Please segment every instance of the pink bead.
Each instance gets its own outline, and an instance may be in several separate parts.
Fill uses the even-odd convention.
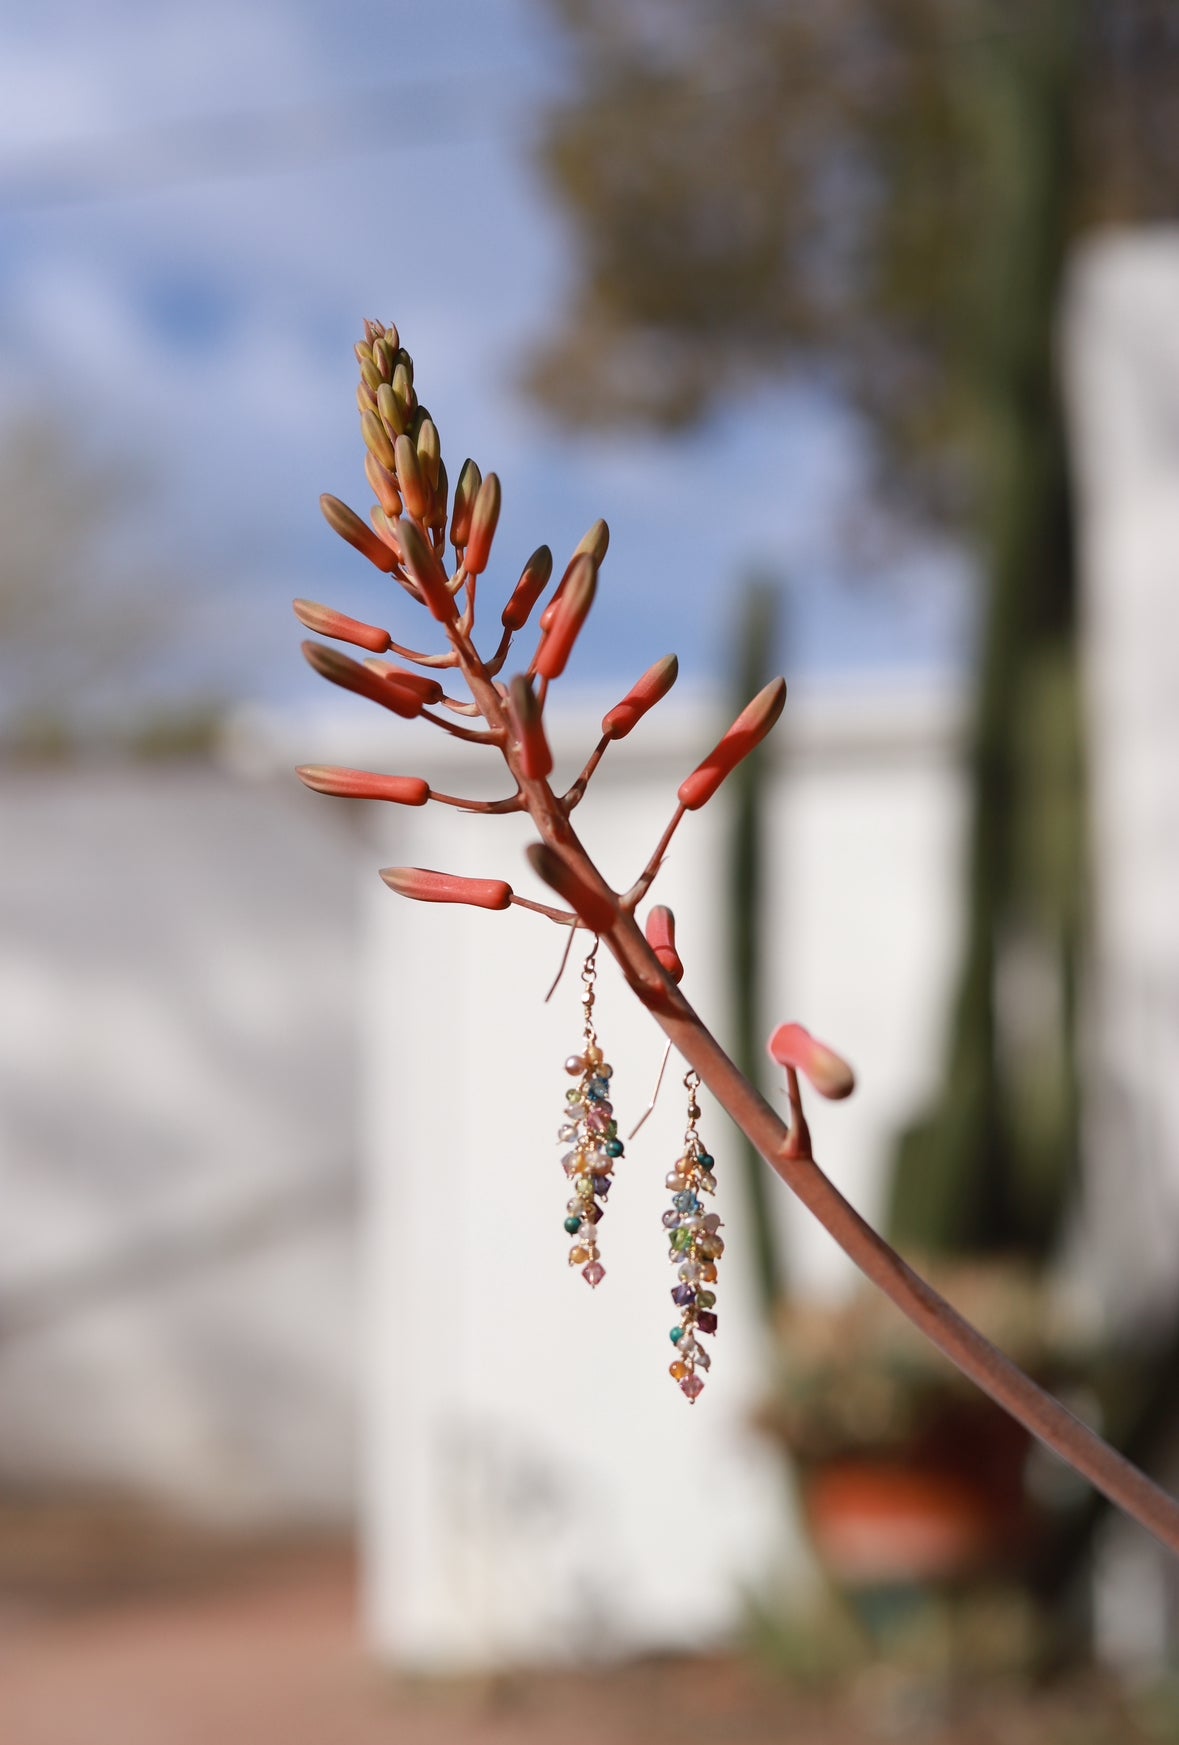
[[[596,1109],[591,1109],[586,1118],[586,1125],[589,1130],[595,1132],[605,1131],[609,1121],[610,1117]]]
[[[596,1288],[605,1275],[605,1269],[598,1261],[590,1261],[582,1270],[582,1275],[592,1288]]]
[[[681,1389],[690,1402],[694,1402],[703,1390],[705,1384],[697,1375],[691,1374],[680,1383]]]

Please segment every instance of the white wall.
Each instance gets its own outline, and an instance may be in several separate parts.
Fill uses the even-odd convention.
[[[705,1094],[703,1131],[720,1167],[718,1206],[727,1225],[713,1368],[703,1398],[691,1408],[668,1378],[671,1274],[660,1217],[684,1119],[680,1072],[670,1072],[659,1107],[621,1164],[602,1238],[607,1279],[595,1294],[566,1265],[565,1186],[556,1138],[567,1083],[561,1064],[581,1034],[575,971],[544,1006],[564,936],[541,917],[410,904],[374,883],[368,912],[365,1146],[368,1176],[366,1526],[370,1626],[379,1649],[404,1666],[451,1669],[714,1642],[739,1620],[745,1593],[800,1569],[779,1463],[749,1428],[764,1385],[764,1357],[732,1131]],[[957,920],[954,896],[961,830],[954,713],[943,700],[899,692],[871,699],[849,695],[789,705],[773,786],[766,949],[775,996],[764,1026],[796,1016],[851,1054],[862,1082],[852,1104],[813,1113],[820,1159],[870,1217],[881,1210],[883,1169],[897,1127],[913,1115],[937,1067]],[[630,882],[671,812],[676,786],[724,725],[711,710],[668,704],[608,756],[577,823],[613,883]],[[730,1021],[721,955],[723,803],[684,823],[655,893],[676,910],[689,995],[724,1038]],[[530,826],[427,808],[386,819],[384,860],[508,878],[522,893],[541,896],[522,860]],[[598,1012],[624,1131],[647,1104],[663,1039],[605,961]],[[806,1290],[838,1290],[848,1275],[826,1238],[791,1208],[784,1188],[778,1198],[795,1282]],[[385,767],[424,773],[451,792],[490,793],[477,753],[428,747],[419,733]],[[555,717],[560,772],[572,773],[595,736],[594,713]]]

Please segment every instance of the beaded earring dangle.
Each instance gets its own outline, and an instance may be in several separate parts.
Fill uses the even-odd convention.
[[[705,1387],[698,1370],[709,1371],[712,1358],[698,1342],[697,1334],[714,1334],[717,1328],[716,1297],[711,1287],[717,1279],[717,1263],[724,1250],[720,1218],[714,1213],[705,1213],[701,1194],[715,1194],[714,1159],[703,1147],[696,1127],[701,1111],[697,1100],[700,1078],[693,1069],[686,1074],[683,1083],[688,1092],[688,1119],[683,1154],[665,1180],[672,1193],[672,1204],[661,1220],[670,1240],[670,1259],[677,1268],[677,1281],[670,1294],[682,1315],[669,1333],[676,1352],[669,1372],[692,1404]]]
[[[613,1069],[603,1057],[594,1025],[597,941],[596,937],[582,968],[584,1026],[581,1052],[566,1059],[565,1070],[578,1081],[566,1093],[566,1117],[557,1137],[571,1147],[560,1160],[574,1191],[567,1204],[564,1230],[574,1239],[569,1254],[569,1266],[578,1267],[591,1288],[596,1288],[606,1273],[600,1259],[597,1235],[612,1181],[615,1160],[624,1154],[609,1092]]]

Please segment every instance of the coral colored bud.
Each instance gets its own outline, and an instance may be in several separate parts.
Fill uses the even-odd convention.
[[[602,722],[602,734],[611,739],[621,739],[629,733],[646,712],[658,703],[670,690],[678,677],[678,657],[672,653],[654,664],[636,683],[624,699],[607,713]]]
[[[564,899],[588,927],[598,933],[608,930],[616,918],[617,912],[613,895],[590,886],[544,843],[532,843],[526,850],[527,857],[537,875]]]
[[[482,476],[479,468],[472,458],[464,460],[455,489],[454,508],[451,530],[451,542],[457,549],[466,545],[469,537],[472,513],[482,481]]]
[[[395,469],[399,487],[410,515],[423,519],[429,506],[430,495],[423,477],[415,444],[411,437],[407,434],[398,436],[394,445]]]
[[[608,525],[604,519],[598,519],[577,546],[573,557],[586,553],[593,557],[599,568],[608,549],[610,535]]]
[[[358,410],[361,414],[374,408],[376,404],[376,397],[369,388],[361,381],[357,386],[356,397]]]
[[[813,1038],[803,1026],[793,1023],[779,1026],[767,1043],[768,1053],[778,1064],[800,1071],[823,1097],[834,1100],[846,1098],[854,1090],[855,1078],[852,1067],[830,1048]]]
[[[521,762],[524,774],[529,779],[540,780],[552,772],[553,759],[544,729],[539,702],[527,677],[519,675],[513,679],[509,688],[510,707],[513,723],[521,752]]]
[[[414,867],[394,867],[381,870],[380,877],[392,889],[404,896],[427,902],[459,903],[502,911],[511,905],[512,888],[503,880],[475,879]]]
[[[560,595],[556,610],[538,651],[534,667],[538,674],[551,680],[559,677],[563,672],[575,641],[592,605],[597,585],[597,564],[591,555],[584,553],[574,559]]]
[[[293,603],[294,613],[304,626],[320,634],[345,641],[379,654],[390,647],[391,638],[385,630],[350,617],[327,606],[307,599],[298,598]]]
[[[388,383],[392,373],[394,352],[389,346],[387,340],[383,338],[374,340],[371,351],[372,359],[379,371],[384,383]]]
[[[469,574],[478,575],[486,569],[499,517],[501,504],[501,488],[498,476],[492,472],[481,483],[473,507],[469,534],[464,555],[464,566]]]
[[[413,522],[403,519],[397,523],[397,532],[402,544],[407,569],[420,588],[422,596],[434,618],[441,623],[453,622],[459,615],[454,599],[450,592],[446,575],[438,558],[425,537]],[[408,442],[408,438],[400,438],[399,443]]]
[[[382,421],[392,440],[406,431],[408,421],[405,405],[396,392],[387,382],[383,382],[377,391],[376,407]]]
[[[403,688],[394,681],[371,671],[368,667],[337,650],[315,642],[304,642],[301,646],[305,658],[315,671],[332,683],[378,703],[405,719],[413,719],[421,713],[422,702],[417,693]]]
[[[390,385],[394,394],[402,407],[407,426],[417,403],[412,384],[412,371],[406,367],[405,363],[401,362],[395,366]],[[403,358],[409,354],[401,353]]]
[[[658,904],[647,917],[647,942],[672,981],[681,981],[684,976],[684,966],[675,947],[675,917],[665,904]]]
[[[661,965],[671,978],[678,984],[684,974],[684,967],[676,949],[674,915],[667,906],[659,905],[652,909],[647,918],[645,930],[647,941]]]
[[[386,515],[396,517],[401,514],[403,505],[394,474],[385,468],[371,452],[366,455],[365,466],[366,477],[379,501],[381,508]]]
[[[725,778],[769,733],[781,714],[786,698],[786,681],[780,677],[770,683],[749,703],[710,754],[681,785],[678,791],[679,802],[688,810],[697,809],[711,799]]]
[[[384,573],[392,573],[396,560],[387,546],[360,519],[348,506],[335,497],[325,493],[320,498],[321,510],[329,524],[337,533]]]
[[[551,550],[543,544],[528,559],[514,591],[503,611],[501,620],[504,627],[513,632],[518,631],[526,622],[552,574],[553,560]]]
[[[361,414],[361,433],[366,447],[387,471],[393,471],[395,462],[394,447],[377,412],[369,410]]]
[[[354,344],[354,352],[358,364],[362,364],[367,360],[372,360],[372,346],[365,342],[358,342]]]
[[[381,374],[371,355],[360,362],[361,377],[365,385],[375,394],[379,387],[382,379]]]
[[[395,324],[391,323],[382,329],[383,336],[388,342],[394,362],[399,358],[401,349],[398,329]]]
[[[441,459],[440,435],[431,417],[426,416],[415,436],[415,444],[423,477],[432,496],[437,486]]]
[[[426,675],[413,672],[384,660],[370,659],[363,664],[382,677],[389,679],[402,688],[410,690],[420,697],[423,704],[428,705],[438,703],[443,695],[443,687],[439,681]]]
[[[423,806],[430,797],[429,784],[421,778],[381,774],[333,766],[301,766],[296,771],[297,776],[309,789],[331,796],[382,800],[412,806]]]

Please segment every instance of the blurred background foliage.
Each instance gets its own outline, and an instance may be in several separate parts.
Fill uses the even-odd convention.
[[[574,88],[543,131],[541,162],[572,224],[578,266],[562,322],[539,345],[527,370],[530,392],[557,417],[577,425],[677,427],[700,419],[771,372],[795,371],[837,389],[870,420],[883,516],[914,530],[951,529],[977,552],[983,581],[973,733],[969,918],[941,1097],[903,1141],[894,1185],[893,1234],[926,1251],[1050,1253],[1075,1172],[1078,1122],[1075,1050],[1085,904],[1084,758],[1076,679],[1073,509],[1055,360],[1055,321],[1069,244],[1089,225],[1151,221],[1179,214],[1179,14],[1149,0],[837,0],[820,7],[755,0],[547,0],[573,45]],[[749,976],[748,950],[737,943],[738,974]]]

